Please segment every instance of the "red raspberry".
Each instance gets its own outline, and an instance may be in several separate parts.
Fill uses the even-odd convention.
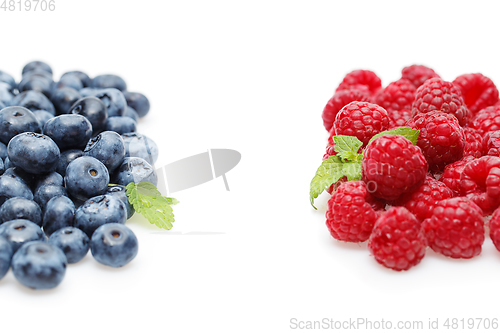
[[[385,88],[377,93],[373,98],[373,103],[377,104],[385,108],[388,112],[393,110],[398,111],[404,109],[410,109],[415,97],[416,87],[408,80],[404,79],[400,79],[396,81],[391,83]]]
[[[328,102],[323,111],[322,116],[324,126],[328,132],[333,125],[334,120],[336,115],[344,106],[353,101],[370,101],[370,95],[367,91],[363,91],[352,89],[346,90],[341,90],[335,93],[331,99]]]
[[[405,194],[397,200],[398,201],[394,204],[406,207],[419,221],[423,221],[426,218],[431,217],[433,208],[438,201],[445,199],[452,198],[454,193],[443,183],[429,176],[427,176],[422,184],[415,191]]]
[[[389,130],[392,129],[403,126],[412,118],[411,110],[409,109],[401,109],[403,110],[395,111],[397,110],[388,111],[388,115],[390,119],[389,124]]]
[[[354,89],[368,92],[372,95],[382,88],[381,80],[373,71],[365,70],[354,70],[346,75],[343,80],[337,88],[336,92],[341,91],[339,90]]]
[[[495,156],[499,157],[500,155],[500,130],[498,131],[494,131],[485,133],[482,142],[483,151],[483,155]]]
[[[407,139],[402,136],[396,135],[383,135],[370,143],[365,149],[362,164],[362,178],[374,196],[389,200],[395,200],[402,194],[413,190],[417,187],[424,181],[428,168],[428,164],[419,147],[414,145]]]
[[[366,146],[371,137],[379,133],[388,129],[389,118],[386,110],[378,105],[366,102],[355,102],[350,103],[342,108],[342,109],[337,115],[330,133],[330,137],[338,135],[356,136],[359,140],[363,142],[363,146]]]
[[[368,243],[368,248],[378,262],[384,266],[392,269],[398,271],[406,270],[418,264],[424,256],[427,244],[423,231],[420,224],[412,213],[403,207],[392,207],[377,220],[374,228]]]
[[[458,120],[461,126],[465,126],[467,119],[467,108],[462,98],[460,90],[451,83],[438,78],[433,78],[428,80],[417,89],[414,101],[412,107],[412,113],[414,117],[418,113],[426,113],[435,110],[454,115]]]
[[[461,177],[460,186],[462,195],[467,197],[481,208],[485,214],[489,214],[495,210],[500,204],[500,157],[488,156],[483,156],[483,157],[470,161],[464,168]]]
[[[446,186],[452,190],[454,196],[460,196],[461,192],[460,183],[463,170],[468,163],[476,159],[475,157],[471,156],[466,156],[458,161],[453,163],[446,166],[444,172],[439,181],[443,182]]]
[[[491,218],[489,221],[489,227],[490,237],[494,244],[497,250],[500,251],[500,208],[496,209]]]
[[[452,83],[461,90],[464,101],[471,114],[475,114],[483,108],[493,105],[499,101],[499,92],[492,80],[485,76],[479,73],[472,74],[465,74],[457,77]]]
[[[383,208],[383,204],[372,196],[367,190],[365,183],[358,181],[350,181],[340,185],[329,200],[326,215],[326,224],[332,236],[336,239],[349,242],[363,242],[367,240],[379,215],[377,211]]]
[[[482,245],[485,237],[484,230],[484,224],[482,214],[480,208],[466,198],[460,197],[439,201],[435,206],[432,217],[424,220],[422,224],[429,246],[436,252],[452,258],[471,258],[480,254]]]
[[[457,120],[453,115],[444,113],[439,111],[431,111],[427,113],[417,113],[413,120],[408,123],[411,127],[420,131],[417,144],[421,149],[429,164],[429,168],[433,171],[442,171],[447,164],[457,161],[463,156],[465,143],[465,135]]]
[[[500,130],[500,103],[499,105],[487,107],[479,111],[472,119],[470,126],[475,129],[481,134],[483,134],[487,132],[492,131]]]
[[[472,156],[478,158],[483,155],[483,139],[481,135],[478,131],[473,128],[465,127],[464,130],[466,141],[464,149],[464,156]]]
[[[420,87],[425,81],[431,78],[437,78],[441,77],[432,70],[432,69],[422,65],[412,65],[402,69],[402,78],[409,80],[416,88]]]

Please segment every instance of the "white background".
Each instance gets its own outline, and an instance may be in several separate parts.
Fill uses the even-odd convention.
[[[395,273],[377,264],[364,245],[351,245],[333,241],[324,224],[327,196],[319,197],[317,212],[308,203],[309,182],[321,160],[327,137],[321,118],[322,109],[345,73],[360,68],[376,71],[385,85],[399,78],[402,67],[417,63],[432,67],[448,82],[463,73],[480,72],[500,83],[497,10],[495,1],[376,1],[81,1],[56,0],[55,12],[12,12],[0,10],[0,68],[20,79],[21,68],[30,60],[41,59],[53,66],[55,79],[67,70],[82,70],[92,76],[108,73],[120,74],[127,82],[130,90],[143,92],[151,99],[151,112],[139,123],[139,131],[153,138],[161,148],[158,166],[214,148],[232,148],[242,153],[241,163],[227,174],[230,190],[226,192],[222,178],[172,195],[182,202],[174,208],[177,220],[172,231],[161,231],[137,215],[127,222],[139,237],[140,249],[137,258],[123,269],[110,269],[97,264],[89,254],[82,262],[69,267],[63,283],[55,290],[34,292],[18,284],[11,272],[0,282],[0,313],[2,332],[289,332],[292,317],[300,321],[366,318],[373,321],[423,320],[439,318],[441,325],[446,318],[500,318],[497,307],[500,255],[487,238],[481,256],[470,261],[445,259],[429,251],[421,264],[407,272]]]

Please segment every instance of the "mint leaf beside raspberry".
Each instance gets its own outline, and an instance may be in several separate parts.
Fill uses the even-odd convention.
[[[416,146],[419,134],[419,130],[416,130],[410,127],[403,126],[405,127],[399,127],[391,130],[385,131],[382,132],[375,135],[370,139],[369,143],[370,143],[377,138],[384,135],[400,135],[404,137],[410,141]]]

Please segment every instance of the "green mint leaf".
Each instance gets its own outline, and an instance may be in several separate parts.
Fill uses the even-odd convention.
[[[369,144],[374,140],[379,137],[385,135],[400,135],[408,139],[409,140],[416,146],[419,134],[419,130],[416,130],[410,127],[399,127],[394,129],[382,132],[377,134],[371,138],[368,144]]]
[[[337,156],[341,157],[343,161],[356,161],[357,157],[358,154],[353,152],[342,151],[342,152],[337,154]]]
[[[348,159],[342,156],[349,156],[344,153],[351,153],[356,154],[363,143],[358,139],[354,136],[338,135],[333,137],[334,142],[335,144],[334,149],[341,158]]]
[[[357,161],[355,162],[351,162],[345,163],[344,162],[342,171],[345,176],[347,177],[348,181],[360,180],[361,178],[361,161]]]
[[[173,227],[172,223],[175,222],[173,211],[171,205],[177,204],[179,200],[162,196],[161,194],[153,184],[148,182],[142,182],[137,184],[132,182],[127,185],[127,194],[129,201],[137,212],[141,214],[152,224],[154,224],[160,228],[169,230]]]
[[[344,176],[343,171],[343,165],[342,161],[340,157],[335,155],[331,155],[328,159],[324,160],[318,169],[317,168],[316,174],[311,181],[310,186],[310,201],[312,206],[316,209],[314,205],[314,201],[324,190]]]

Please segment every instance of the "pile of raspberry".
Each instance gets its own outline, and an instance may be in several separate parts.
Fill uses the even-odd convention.
[[[349,242],[368,242],[368,248],[378,263],[397,271],[407,270],[418,264],[424,257],[427,247],[447,257],[467,259],[480,255],[485,238],[489,237],[500,252],[500,112],[499,91],[491,79],[479,73],[460,75],[452,81],[445,81],[431,68],[421,65],[404,67],[400,79],[382,88],[381,80],[374,72],[367,70],[355,70],[346,75],[323,110],[322,118],[329,137],[324,160],[335,154],[333,138],[338,135],[356,136],[363,144],[360,151],[363,155],[360,180],[349,181],[344,177],[328,189],[331,194],[326,214],[326,224],[334,239]],[[369,142],[373,135],[403,126],[407,126],[420,131],[416,145],[402,135],[383,135]]]

